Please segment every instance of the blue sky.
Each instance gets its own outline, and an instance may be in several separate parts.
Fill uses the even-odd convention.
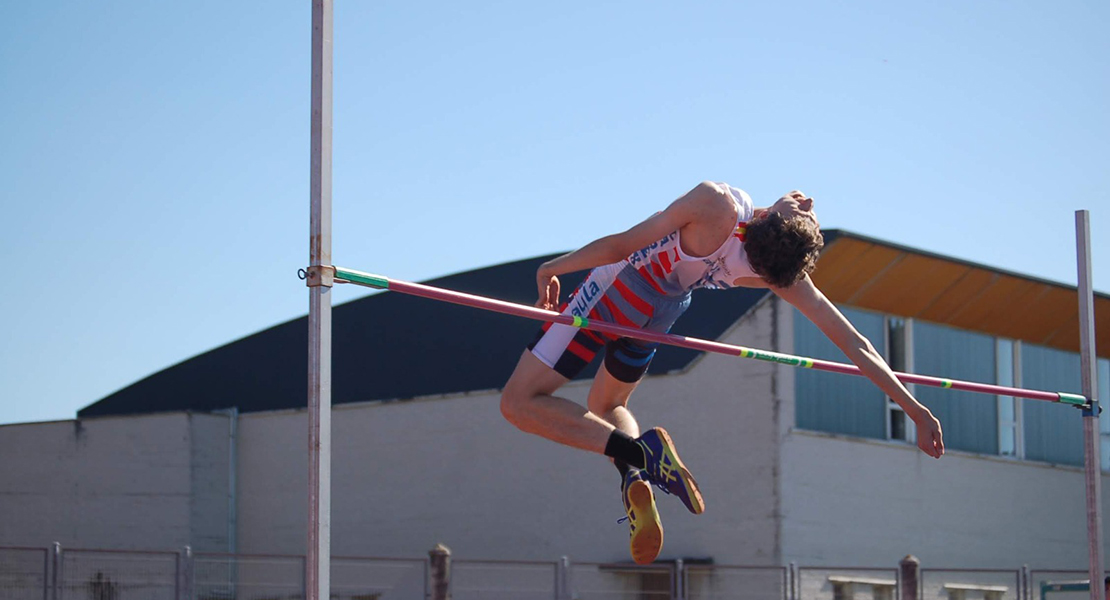
[[[1075,284],[1074,210],[1091,209],[1096,289],[1110,290],[1110,123],[1105,106],[1110,93],[1109,5],[1097,1],[785,2],[414,2],[338,0],[335,12],[333,253],[335,264],[414,281],[575,247],[630,226],[706,178],[743,187],[762,205],[796,187],[814,196],[824,225],[1059,282]],[[306,313],[308,294],[295,272],[308,262],[310,11],[309,0],[157,3],[145,0],[0,2],[0,193],[5,225],[0,258],[7,267],[0,295],[0,424],[73,418],[77,410],[130,383],[199,353]],[[335,303],[362,296],[365,290],[337,288]]]

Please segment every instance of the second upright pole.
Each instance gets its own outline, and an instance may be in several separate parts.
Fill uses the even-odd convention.
[[[1089,400],[1089,408],[1083,409],[1087,527],[1089,544],[1089,587],[1091,600],[1104,600],[1102,528],[1101,507],[1101,485],[1099,409],[1097,394],[1097,381],[1092,271],[1090,256],[1090,231],[1088,210],[1076,211],[1076,237],[1078,264],[1078,282],[1082,392]]]

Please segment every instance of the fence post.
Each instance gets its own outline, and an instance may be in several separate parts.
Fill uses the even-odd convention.
[[[1029,565],[1026,564],[1022,566],[1019,577],[1019,580],[1021,592],[1019,595],[1019,600],[1031,600],[1031,596],[1029,588]]]
[[[59,573],[61,565],[61,550],[60,543],[54,541],[52,548],[52,570],[50,587],[52,600],[60,600],[60,595],[59,591],[60,579]]]
[[[432,587],[432,600],[450,600],[450,574],[451,552],[444,544],[440,543],[429,552],[431,572]]]
[[[183,549],[182,556],[182,561],[181,577],[178,585],[180,592],[180,600],[193,600],[192,579],[193,581],[193,554],[190,546],[186,545]]]
[[[920,567],[920,561],[914,555],[907,555],[900,563],[900,592],[901,596],[900,600],[918,600]]]
[[[784,589],[784,600],[799,600],[799,576],[797,563],[794,561],[790,561],[787,576],[787,586],[785,591]]]
[[[674,589],[673,591],[675,600],[685,600],[686,596],[685,592],[684,569],[684,561],[681,559],[676,559],[674,565]]]
[[[564,555],[557,564],[556,569],[556,580],[557,584],[556,595],[556,600],[572,600],[572,594],[570,586],[570,561],[569,557]]]

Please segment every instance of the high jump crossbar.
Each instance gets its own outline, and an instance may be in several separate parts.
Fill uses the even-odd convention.
[[[494,312],[555,323],[673,346],[830,372],[859,376],[864,375],[859,368],[852,365],[743,347],[667,333],[658,333],[533,307],[430,286],[391,279],[381,276],[333,266],[335,283],[347,283],[471,307]],[[1034,390],[927,376],[909,373],[894,372],[901,382],[935,387],[1069,404],[1079,408],[1091,408],[1088,399],[1082,395]]]

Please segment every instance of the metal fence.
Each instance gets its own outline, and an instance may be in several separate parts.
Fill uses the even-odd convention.
[[[565,557],[556,561],[452,560],[447,550],[446,561],[427,558],[331,557],[331,600],[438,600],[448,596],[454,600],[1088,600],[1086,571],[955,569],[920,569],[915,560],[887,568],[716,565],[675,561],[646,566],[575,562]],[[305,596],[305,559],[300,555],[193,554],[187,547],[180,552],[65,549],[56,544],[50,548],[0,548],[0,600],[302,600]]]
[[[1027,580],[1027,600],[1089,600],[1088,572],[1076,570],[1072,571],[1060,570],[1034,570],[1029,572]],[[1109,574],[1104,573],[1104,578]]]
[[[0,598],[15,600],[51,600],[46,596],[49,589],[49,552],[44,548],[0,548]]]

